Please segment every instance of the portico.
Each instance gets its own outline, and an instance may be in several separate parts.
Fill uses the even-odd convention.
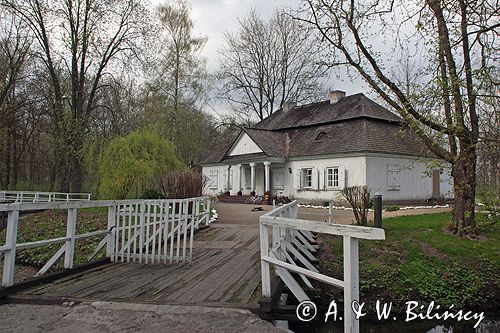
[[[272,194],[273,187],[272,176],[273,169],[281,169],[284,167],[283,163],[276,163],[266,160],[267,161],[249,162],[245,162],[231,165],[231,164],[225,166],[225,182],[224,187],[230,195],[263,195],[267,193]],[[281,188],[277,188],[273,190],[280,189]]]

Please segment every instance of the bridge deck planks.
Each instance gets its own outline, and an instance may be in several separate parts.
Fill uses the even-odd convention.
[[[138,301],[183,304],[257,304],[260,285],[260,265],[259,230],[257,226],[228,225],[220,224],[199,232],[195,237],[192,263],[166,265],[161,264],[113,263],[57,280],[49,284],[33,288],[20,293],[21,297],[60,298],[66,299]]]

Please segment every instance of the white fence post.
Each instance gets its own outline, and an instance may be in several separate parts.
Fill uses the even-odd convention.
[[[262,287],[262,297],[271,297],[271,280],[270,265],[267,261],[261,260]],[[261,256],[269,256],[269,231],[267,226],[260,223],[260,244]]]
[[[210,222],[211,208],[211,200],[209,197],[207,200],[207,207],[208,213],[206,219],[206,226],[209,226]]]
[[[76,222],[77,216],[77,208],[72,208],[68,210],[67,226],[66,235],[67,239],[65,243],[65,249],[64,268],[68,269],[72,269],[73,267],[74,252],[75,242]]]
[[[355,300],[359,302],[359,262],[358,247],[359,239],[347,236],[343,236],[344,274],[344,333],[359,333],[359,320],[357,320],[353,314],[352,308],[352,304]]]
[[[108,233],[107,237],[106,256],[107,257],[111,259],[111,261],[114,261],[114,249],[115,229],[116,207],[117,206],[109,206],[108,211],[108,220],[107,227]]]
[[[333,222],[333,201],[330,201],[329,204],[328,220],[328,224],[332,224]]]
[[[15,264],[16,251],[17,235],[18,225],[19,211],[9,211],[8,216],[6,238],[6,242],[5,244],[8,248],[4,256],[4,265],[2,281],[2,286],[6,287],[12,285],[14,280]]]

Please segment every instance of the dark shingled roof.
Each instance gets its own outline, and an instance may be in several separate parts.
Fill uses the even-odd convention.
[[[289,129],[299,127],[309,126],[340,121],[344,120],[364,117],[402,123],[403,120],[385,108],[369,99],[361,93],[341,98],[339,102],[332,104],[328,101],[319,102],[296,107],[286,112],[280,110],[274,113],[254,126],[254,128],[273,130],[282,129]]]
[[[262,149],[263,153],[234,156],[226,156],[234,143],[223,145],[219,151],[215,152],[201,164],[228,162],[240,162],[268,157],[296,157],[355,152],[371,152],[434,157],[415,133],[404,124],[403,120],[383,107],[361,94],[351,96],[343,97],[338,103],[332,104],[328,101],[299,106],[285,112],[281,110],[274,113],[251,128],[244,128],[243,131]],[[290,148],[287,156],[285,155],[287,136]]]
[[[320,155],[355,152],[381,152],[385,153],[422,156],[430,156],[432,155],[425,147],[417,136],[409,129],[403,125],[389,123],[367,119],[357,119],[349,121],[329,124],[315,127],[301,128],[290,131],[290,138],[291,140],[289,157],[294,157]]]
[[[285,149],[286,133],[274,131],[265,130],[254,128],[245,128],[244,130],[257,145],[269,156],[277,156],[282,157]]]

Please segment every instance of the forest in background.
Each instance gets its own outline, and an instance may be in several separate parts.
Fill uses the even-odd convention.
[[[174,2],[155,7],[145,5],[143,1],[1,1],[0,48],[0,188],[4,189],[76,192],[92,192],[95,198],[100,197],[100,175],[113,167],[115,173],[125,176],[128,168],[134,168],[130,153],[135,153],[139,164],[157,163],[152,156],[166,151],[152,151],[155,146],[142,146],[139,151],[131,144],[120,151],[116,149],[116,140],[135,133],[135,137],[148,137],[174,147],[167,152],[175,156],[163,157],[164,161],[175,159],[175,168],[196,166],[207,152],[214,150],[224,138],[233,136],[225,134],[227,127],[218,126],[220,122],[208,112],[207,101],[209,80],[204,59],[199,55],[207,39],[194,35],[189,6],[184,2]],[[111,154],[115,157],[115,164],[102,160]],[[146,144],[152,140],[137,143]]]

